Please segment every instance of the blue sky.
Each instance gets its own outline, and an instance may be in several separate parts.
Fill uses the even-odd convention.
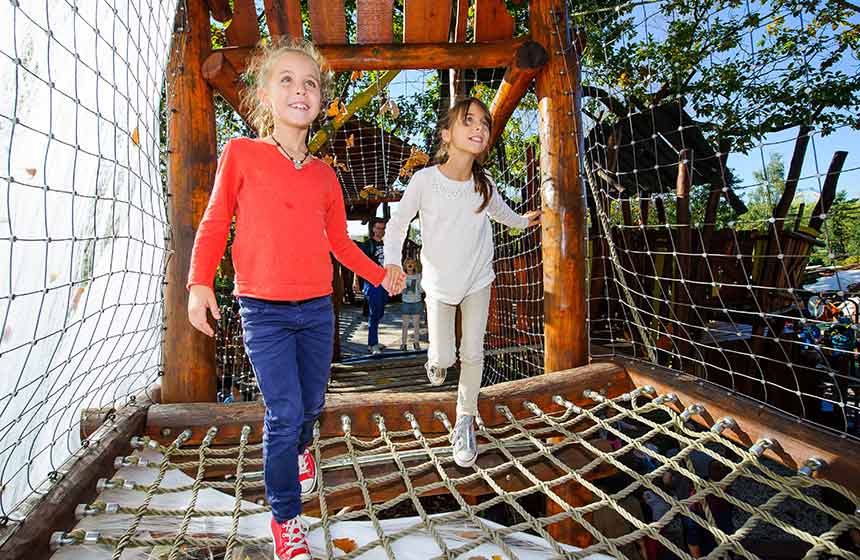
[[[833,155],[835,151],[842,150],[848,153],[838,185],[839,190],[845,190],[850,197],[860,198],[860,131],[842,127],[829,136],[823,137],[817,134],[810,141],[801,174],[802,179],[798,186],[798,192],[807,192],[817,196],[822,185]],[[732,154],[728,161],[728,165],[733,168],[745,187],[754,184],[753,172],[758,171],[769,161],[771,152],[781,154],[787,169],[792,155],[797,128],[777,134],[772,134],[767,137],[760,148],[752,150],[748,155]]]

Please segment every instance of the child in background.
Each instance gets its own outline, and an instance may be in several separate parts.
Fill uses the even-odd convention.
[[[459,356],[461,364],[457,404],[457,421],[451,435],[454,459],[459,466],[470,468],[478,457],[474,425],[484,363],[484,338],[488,316],[490,287],[495,277],[492,264],[494,251],[490,217],[510,227],[523,229],[540,223],[540,210],[522,216],[514,212],[504,201],[481,165],[488,153],[492,124],[489,109],[479,99],[467,98],[455,103],[440,125],[440,147],[436,157],[437,164],[415,172],[388,225],[389,241],[385,246],[385,267],[395,275],[401,273],[401,249],[411,220],[419,213],[422,242],[421,262],[426,301],[429,338],[428,361],[425,367],[431,384],[438,385],[444,383],[447,368],[455,363],[454,321],[457,306],[461,308],[462,334]]]
[[[245,346],[265,403],[263,449],[265,489],[273,515],[271,523],[275,560],[310,560],[311,556],[306,538],[307,528],[301,519],[301,494],[313,491],[317,470],[308,448],[314,424],[323,407],[333,348],[332,269],[330,250],[340,262],[375,285],[382,284],[394,294],[402,288],[403,275],[387,275],[383,268],[365,256],[347,235],[346,217],[341,187],[333,170],[308,152],[307,132],[321,110],[326,79],[321,56],[310,43],[292,43],[262,48],[248,68],[256,88],[245,94],[259,139],[241,138],[229,140],[222,153],[209,202],[197,232],[190,265],[188,317],[194,327],[212,337],[214,333],[205,313],[221,319],[212,285],[234,216],[236,221],[232,255],[236,275],[234,293],[239,299]]]
[[[402,342],[400,348],[401,352],[407,350],[408,340],[408,331],[411,322],[413,329],[413,350],[420,350],[420,334],[421,316],[424,306],[422,300],[421,274],[417,270],[417,262],[413,259],[405,259],[404,264],[404,270],[406,275],[405,286],[401,294],[402,302],[401,308],[402,322]]]

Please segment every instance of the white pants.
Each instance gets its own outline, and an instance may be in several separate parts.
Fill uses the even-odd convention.
[[[466,296],[460,304],[462,320],[462,335],[459,352],[461,370],[458,389],[457,412],[458,417],[465,414],[477,416],[478,412],[477,403],[481,384],[484,361],[484,339],[488,317],[490,285]],[[455,361],[455,315],[457,306],[448,304],[434,299],[428,295],[426,302],[429,337],[428,360],[431,365],[446,368],[451,367]]]

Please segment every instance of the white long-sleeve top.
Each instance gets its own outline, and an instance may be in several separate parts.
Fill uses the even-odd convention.
[[[415,172],[387,226],[384,261],[386,265],[393,264],[401,266],[401,249],[411,220],[419,213],[423,248],[421,254],[423,288],[428,296],[452,305],[458,305],[466,296],[490,285],[496,277],[492,266],[494,250],[490,217],[506,226],[523,229],[528,226],[528,219],[514,212],[504,201],[493,186],[490,201],[486,209],[476,212],[482,201],[482,196],[475,192],[473,178],[466,181],[455,181],[445,176],[437,165]]]

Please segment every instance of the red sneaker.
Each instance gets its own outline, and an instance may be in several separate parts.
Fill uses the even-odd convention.
[[[301,494],[304,495],[312,492],[316,485],[317,474],[314,457],[308,448],[303,453],[298,456],[298,465],[299,479],[301,490]]]
[[[298,515],[297,516],[285,522],[279,523],[272,517],[271,526],[274,539],[274,560],[311,560],[312,558],[306,538],[307,532],[307,527]]]

